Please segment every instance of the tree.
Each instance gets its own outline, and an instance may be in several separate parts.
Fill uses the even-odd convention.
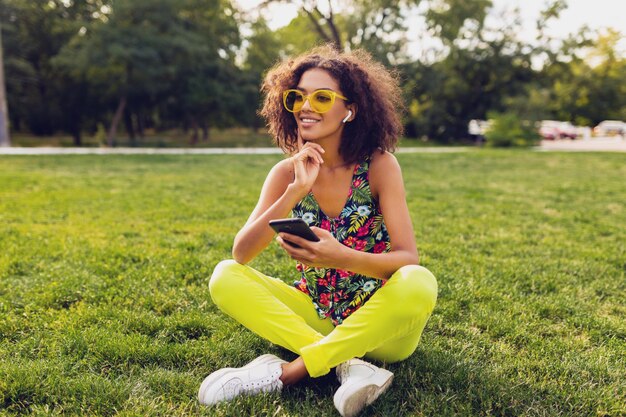
[[[402,62],[406,62],[409,58],[405,49],[406,41],[406,18],[409,10],[418,6],[422,0],[406,0],[402,1],[386,0],[372,0],[368,1],[354,1],[350,9],[339,19],[340,25],[346,32],[349,49],[362,48],[370,52],[375,59],[389,66]]]
[[[61,20],[55,2],[32,1],[8,0],[5,5],[6,20],[10,26],[5,38],[5,53],[8,58],[6,63],[7,73],[7,92],[9,105],[12,109],[12,118],[17,121],[17,126],[23,123],[35,134],[51,134],[55,131],[54,121],[59,113],[58,103],[53,93],[56,83],[50,64],[51,57],[55,55],[67,36],[55,26]]]
[[[75,83],[56,68],[53,62],[60,50],[104,5],[103,0],[77,0],[70,2],[62,0],[5,0],[2,4],[2,20],[8,23],[4,41],[5,49],[6,82],[8,104],[11,109],[11,122],[14,129],[18,130],[26,128],[36,135],[50,135],[59,130],[65,130],[75,135],[75,143],[80,144],[80,133],[84,116],[93,106],[86,106],[86,99],[81,99],[85,93],[83,86]]]
[[[175,104],[178,110],[172,112],[176,117],[185,119],[193,126],[203,125],[221,111],[211,104],[224,102],[217,87],[223,88],[224,83],[217,85],[213,82],[213,75],[230,65],[239,42],[238,29],[229,0],[116,0],[105,18],[93,22],[84,32],[77,35],[62,51],[57,62],[77,79],[87,79],[103,93],[101,99],[114,108],[108,130],[107,143],[113,147],[119,123],[124,119],[132,140],[135,134],[135,122],[142,119],[141,114],[159,109],[166,112]],[[168,118],[167,113],[158,116]]]
[[[497,36],[486,36],[491,40],[478,42],[471,47],[463,47],[462,42],[448,42],[449,52],[445,58],[435,63],[412,63],[400,67],[406,80],[405,87],[410,111],[407,123],[407,133],[411,136],[424,136],[445,143],[456,142],[468,136],[467,127],[470,119],[485,119],[489,110],[503,111],[505,97],[516,96],[524,92],[524,86],[533,80],[534,75],[530,62],[531,57],[523,49],[523,45],[514,40],[515,26],[506,29],[500,29]]]
[[[261,104],[260,85],[267,70],[273,65],[277,63],[280,58],[281,49],[282,45],[275,33],[270,30],[265,20],[261,18],[252,23],[252,34],[248,39],[248,46],[246,50],[246,57],[242,68],[243,72],[242,75],[246,80],[241,85],[241,91],[243,102],[238,114],[238,120],[244,125],[253,127],[256,130],[262,126],[262,121],[257,114],[257,110]]]
[[[378,60],[389,65],[408,59],[404,48],[406,27],[405,22],[407,13],[411,7],[416,7],[421,0],[404,0],[400,1],[388,0],[349,1],[341,2],[341,9],[334,9],[333,2],[328,1],[324,9],[317,1],[301,0],[298,3],[300,10],[299,15],[287,26],[279,30],[277,34],[284,46],[284,52],[289,55],[301,52],[310,48],[315,44],[328,43],[334,44],[338,50],[362,48],[368,51]],[[282,2],[282,0],[266,0],[264,4]]]
[[[552,112],[560,119],[568,120],[585,125],[594,125],[605,119],[613,119],[622,120],[626,114],[626,87],[623,80],[626,79],[626,59],[615,54],[618,42],[621,38],[620,33],[614,30],[609,30],[598,35],[586,59],[576,59],[558,66],[560,73],[556,75],[556,69],[549,68],[545,71],[550,75]]]
[[[190,141],[194,145],[199,139],[199,127],[202,131],[202,140],[209,140],[210,127],[223,127],[235,124],[240,114],[245,113],[245,103],[242,103],[243,92],[248,84],[244,78],[240,68],[235,65],[235,57],[241,42],[238,25],[241,18],[229,1],[221,0],[187,0],[179,14],[183,19],[186,28],[196,34],[204,48],[200,50],[194,50],[190,56],[191,60],[178,67],[173,82],[173,103],[178,102],[180,111],[186,125],[190,126],[192,130]]]
[[[92,84],[96,84],[106,100],[114,100],[117,104],[108,130],[107,141],[109,146],[113,146],[118,126],[124,115],[127,104],[131,101],[141,101],[140,96],[151,96],[164,86],[160,79],[168,69],[169,62],[159,53],[166,44],[170,51],[178,47],[168,38],[172,12],[173,2],[167,0],[131,2],[123,0],[116,2],[108,15],[88,26],[84,32],[76,35],[62,51],[56,63],[69,72],[75,80],[90,79]]]
[[[551,117],[559,117],[569,121],[571,103],[564,102],[554,106],[554,91],[558,90],[561,82],[570,78],[571,63],[578,62],[577,53],[588,44],[585,29],[563,41],[550,38],[544,30],[548,20],[557,18],[566,5],[563,0],[555,0],[547,4],[537,22],[537,45],[531,45],[519,39],[517,34],[523,30],[519,10],[505,11],[499,17],[497,27],[484,22],[492,3],[488,0],[466,2],[459,0],[432,0],[426,15],[428,25],[439,37],[447,50],[443,58],[433,63],[419,62],[401,67],[407,78],[406,90],[411,110],[406,130],[410,135],[423,136],[448,143],[466,137],[468,122],[472,119],[485,119],[489,111],[508,117],[510,112],[525,123],[524,128],[532,126],[534,120]],[[540,71],[532,67],[538,58],[544,61],[544,67]],[[570,99],[573,86],[568,87],[564,95]]]
[[[462,0],[430,0],[428,9],[425,14],[427,24],[442,41],[445,45],[450,45],[459,39],[474,37],[482,41],[484,22],[488,11],[492,6],[492,0],[474,0],[470,1]]]
[[[6,94],[4,74],[4,65],[2,41],[2,25],[0,21],[0,147],[4,147],[11,146],[8,125],[8,110],[6,98]]]
[[[343,43],[341,34],[335,19],[335,13],[333,9],[333,5],[331,1],[326,2],[328,12],[323,12],[317,1],[307,0],[301,0],[296,2],[300,10],[299,17],[307,22],[308,30],[316,33],[317,37],[321,42],[334,44],[337,49],[343,49]],[[260,5],[263,7],[273,3],[285,3],[285,0],[266,0]],[[302,26],[300,21],[298,25]],[[307,32],[302,32],[303,35]]]

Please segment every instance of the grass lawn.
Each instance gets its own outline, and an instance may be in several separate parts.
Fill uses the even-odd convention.
[[[219,312],[209,298],[207,282],[215,263],[229,257],[233,237],[253,207],[265,174],[280,156],[183,156],[1,156],[0,164],[0,415],[27,414],[39,415],[200,416],[333,416],[332,395],[338,384],[331,375],[291,387],[281,396],[275,394],[243,399],[210,408],[198,406],[196,399],[198,385],[209,372],[225,366],[240,366],[262,353],[274,353],[291,360],[294,355],[262,340]],[[404,170],[408,199],[423,264],[439,278],[439,302],[413,357],[387,367],[396,374],[392,389],[363,414],[371,416],[626,416],[626,155],[480,150],[463,153],[397,155]],[[289,282],[294,276],[292,263],[274,243],[252,265]]]

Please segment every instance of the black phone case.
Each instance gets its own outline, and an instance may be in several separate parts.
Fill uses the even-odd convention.
[[[283,219],[273,220],[269,222],[270,227],[272,227],[277,233],[282,232],[291,234],[296,235],[305,239],[312,241],[319,241],[319,239],[302,219],[298,218],[292,218],[288,219]]]

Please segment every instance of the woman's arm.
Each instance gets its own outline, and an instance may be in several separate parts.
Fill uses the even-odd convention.
[[[389,153],[375,155],[370,166],[369,178],[371,189],[377,191],[380,206],[391,241],[391,251],[387,253],[376,254],[364,252],[349,248],[337,241],[328,231],[313,227],[314,232],[320,237],[320,242],[310,242],[291,235],[287,237],[292,241],[303,248],[295,248],[285,243],[282,233],[278,240],[282,247],[295,259],[307,265],[343,269],[367,276],[384,279],[388,278],[402,266],[419,263],[419,259],[414,236],[413,228],[407,204],[400,166],[394,156]]]
[[[265,181],[257,204],[244,226],[237,234],[234,240],[232,255],[237,262],[244,264],[249,262],[257,256],[262,250],[266,248],[273,238],[274,232],[268,225],[270,220],[287,217],[292,209],[310,190],[319,170],[319,166],[322,162],[321,154],[324,150],[316,144],[307,144],[294,156],[275,165],[269,173]]]

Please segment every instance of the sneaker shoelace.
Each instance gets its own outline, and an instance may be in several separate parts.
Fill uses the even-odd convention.
[[[282,373],[282,369],[278,369],[266,378],[250,382],[244,382],[237,378],[229,381],[222,387],[227,397],[233,397],[242,394],[255,394],[261,392],[268,392],[277,390],[282,387],[282,383],[279,379]]]

